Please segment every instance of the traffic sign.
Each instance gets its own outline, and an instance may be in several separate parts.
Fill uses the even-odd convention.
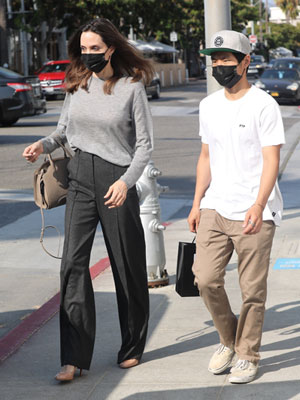
[[[249,35],[249,39],[250,43],[255,44],[257,43],[257,36],[255,35]]]
[[[170,34],[170,41],[175,42],[178,40],[178,37],[176,32],[174,31],[173,30]]]

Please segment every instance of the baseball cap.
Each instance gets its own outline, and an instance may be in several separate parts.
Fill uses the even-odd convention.
[[[206,55],[210,55],[215,52],[222,51],[227,52],[249,54],[252,49],[248,38],[243,34],[235,31],[229,30],[223,30],[215,33],[211,38],[210,47],[199,51]]]

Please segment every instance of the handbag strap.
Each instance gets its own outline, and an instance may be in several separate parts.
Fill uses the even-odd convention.
[[[42,207],[40,207],[41,214],[42,220],[42,224],[40,238],[40,242],[43,249],[47,254],[54,258],[58,259],[62,259],[63,258],[59,256],[59,253],[61,245],[61,234],[59,230],[56,226],[50,225],[45,226],[45,222],[44,211]],[[58,234],[59,237],[58,254],[57,256],[49,252],[45,247],[43,242],[45,230],[49,228],[51,228],[56,230]],[[69,156],[69,158],[73,158],[72,154],[59,139],[52,139],[63,149],[65,157]],[[50,162],[52,162],[52,158],[50,154],[48,154],[48,159],[49,157]]]
[[[42,219],[42,224],[40,238],[40,242],[43,249],[47,254],[54,258],[58,259],[62,259],[63,258],[58,255],[56,256],[49,252],[45,247],[43,241],[45,230],[48,228],[52,228],[56,230],[58,234],[59,238],[58,253],[59,254],[61,243],[61,235],[59,230],[56,226],[50,225],[45,226],[45,223],[44,212],[42,208],[43,207],[40,207]]]
[[[61,140],[57,139],[53,139],[57,145],[58,144],[63,150],[66,157],[67,155],[71,158],[73,158],[73,155],[62,142]]]

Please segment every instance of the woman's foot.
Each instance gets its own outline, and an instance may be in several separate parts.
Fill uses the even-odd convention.
[[[72,365],[64,365],[61,370],[55,377],[56,380],[61,381],[69,381],[73,380],[75,372],[77,368],[78,367],[76,367]],[[80,377],[82,374],[82,369],[80,369]]]
[[[124,361],[119,364],[119,367],[123,369],[125,369],[133,367],[139,364],[139,360],[134,358],[133,359],[129,359]]]

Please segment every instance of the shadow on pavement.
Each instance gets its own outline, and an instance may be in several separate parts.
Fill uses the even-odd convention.
[[[41,139],[45,137],[44,136],[36,135],[20,135],[12,134],[10,135],[0,135],[0,145],[7,144],[23,144],[32,143]]]
[[[187,99],[187,97],[183,97],[169,96],[163,95],[163,97],[159,97],[161,98],[155,100],[151,100],[151,104],[156,103],[160,103],[170,101],[174,101],[183,100]]]
[[[300,385],[299,381],[292,380],[294,381],[273,382],[256,384],[256,382],[246,385],[215,386],[213,387],[182,389],[141,392],[124,397],[123,400],[180,400],[184,399],[193,400],[213,400],[220,399],[224,400],[243,399],[269,399],[274,398],[284,400],[299,399],[300,397],[293,397],[299,395]],[[271,393],[276,394],[275,398]]]
[[[59,321],[57,315],[51,319],[23,344],[18,351],[4,361],[0,366],[0,371],[1,400],[25,400],[68,399],[77,400],[90,399],[90,395],[96,388],[97,399],[106,399],[109,394],[126,375],[127,371],[119,368],[117,364],[117,355],[121,342],[119,323],[117,309],[116,296],[115,292],[104,292],[96,291],[95,295],[97,327],[94,353],[90,371],[83,371],[83,377],[74,379],[73,383],[59,383],[53,379],[60,368],[59,351]],[[150,295],[150,308],[153,312],[159,308],[159,312],[155,312],[155,318],[151,318],[148,340],[165,314],[165,307],[158,307],[161,303],[165,304],[166,295],[155,293]],[[103,383],[108,385],[106,396],[102,397],[99,387],[101,388]],[[149,359],[146,352],[142,360],[146,363]],[[109,385],[112,374],[116,385]]]
[[[0,224],[0,228],[6,225],[14,222],[25,215],[27,215],[37,210],[37,207],[34,202],[26,201],[18,201],[4,200],[0,200],[0,213],[1,217]]]
[[[160,198],[167,198],[175,200],[182,197],[187,198],[193,199],[194,195],[195,183],[195,176],[179,176],[177,177],[164,175],[158,178],[158,182],[160,185],[169,187],[169,190],[165,194],[161,194]]]

